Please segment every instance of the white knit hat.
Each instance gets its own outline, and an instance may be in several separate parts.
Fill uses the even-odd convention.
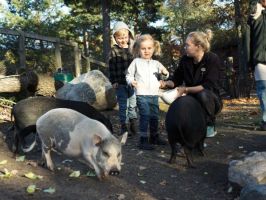
[[[124,22],[120,21],[119,21],[114,25],[113,30],[113,37],[114,35],[117,31],[118,31],[122,29],[125,29],[129,31],[129,37],[132,39],[134,39],[134,35],[132,30],[129,29],[128,24],[127,26]]]

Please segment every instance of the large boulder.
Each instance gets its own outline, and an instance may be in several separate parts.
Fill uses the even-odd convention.
[[[229,181],[237,184],[242,187],[249,185],[264,184],[266,181],[266,152],[257,152],[255,151],[248,154],[248,156],[241,160],[234,160],[229,163],[229,167],[228,174]]]
[[[266,198],[266,185],[248,185],[244,187],[241,192],[240,196],[240,200],[265,200]]]
[[[111,84],[107,77],[99,70],[93,70],[89,72],[81,75],[77,77],[70,82],[69,83],[65,83],[63,87],[57,90],[55,97],[61,99],[79,101],[86,102],[94,107],[99,110],[103,110],[110,109],[114,108],[117,102],[116,97],[115,90],[113,89]]]

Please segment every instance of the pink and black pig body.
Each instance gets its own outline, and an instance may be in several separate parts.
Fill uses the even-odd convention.
[[[122,152],[121,151],[121,144],[125,144],[127,137],[127,132],[118,139],[112,135],[110,131],[100,122],[90,118],[76,111],[65,108],[58,108],[49,111],[39,118],[36,123],[36,129],[42,144],[43,160],[45,158],[48,169],[54,170],[54,165],[51,159],[50,152],[52,148],[68,156],[77,158],[81,157],[85,160],[87,164],[94,168],[95,171],[98,178],[101,179],[105,177],[109,174],[114,175],[119,174],[121,167]]]
[[[193,167],[192,154],[192,150],[196,149],[203,155],[203,148],[204,141],[206,134],[206,116],[205,112],[200,104],[194,97],[189,95],[178,98],[174,101],[170,106],[168,111],[166,115],[165,123],[168,136],[168,140],[171,147],[171,155],[169,163],[173,163],[176,159],[176,143],[180,143],[184,149],[187,161],[189,167]]]
[[[15,127],[14,140],[14,153],[17,153],[19,149],[19,145],[21,144],[22,150],[25,152],[29,152],[35,146],[32,144],[26,148],[25,145],[25,138],[32,132],[36,133],[36,122],[38,118],[48,111],[52,109],[59,108],[67,108],[75,110],[93,119],[97,120],[101,122],[112,132],[113,132],[112,124],[111,124],[110,120],[92,106],[84,102],[75,101],[58,99],[50,97],[32,97],[20,101],[16,104],[14,106],[12,110],[12,115],[14,118]]]

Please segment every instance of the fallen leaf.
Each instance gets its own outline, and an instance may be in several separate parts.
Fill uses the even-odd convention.
[[[31,179],[31,180],[42,179],[43,177],[44,176],[37,175],[31,172],[24,174],[25,177]]]
[[[164,180],[160,182],[160,185],[165,186],[167,184],[166,180]]]
[[[233,188],[234,187],[230,186],[227,191],[229,193],[231,193],[233,189]]]
[[[136,155],[138,156],[144,153],[142,152],[144,151],[139,151]]]
[[[55,191],[55,188],[49,187],[48,189],[44,189],[43,192],[51,194],[55,193],[56,189]]]
[[[33,194],[36,190],[36,185],[29,185],[26,190],[29,194]]]
[[[144,166],[139,166],[140,171],[141,170],[144,170],[148,168]]]
[[[117,199],[120,200],[124,200],[126,196],[123,194],[117,194]]]
[[[88,171],[86,174],[86,176],[91,177],[95,177],[96,175],[97,174],[93,171]]]
[[[140,173],[137,173],[138,178],[139,177],[142,177],[144,175]]]
[[[2,160],[0,163],[0,165],[3,165],[7,163],[7,160]]]
[[[13,175],[17,175],[18,171],[19,170],[12,170],[10,173]]]
[[[140,183],[145,184],[146,184],[146,181],[142,180],[140,180]]]
[[[5,168],[3,172],[1,171],[2,174],[0,174],[0,178],[10,178],[12,175],[12,173],[8,171],[9,170]]]
[[[80,171],[74,171],[68,176],[71,177],[75,177],[76,178],[80,176]]]
[[[73,160],[67,159],[63,161],[62,162],[62,163],[71,162],[73,162]]]
[[[16,156],[16,161],[19,162],[23,162],[25,159],[25,155],[17,157]]]

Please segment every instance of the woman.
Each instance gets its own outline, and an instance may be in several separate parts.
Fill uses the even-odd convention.
[[[166,81],[165,85],[172,88],[177,86],[178,94],[178,98],[184,94],[191,95],[197,99],[201,104],[206,112],[207,120],[207,133],[206,137],[212,137],[216,135],[215,126],[215,115],[221,111],[222,106],[222,102],[219,95],[218,83],[219,77],[219,70],[221,63],[219,57],[215,54],[210,51],[210,42],[212,38],[212,30],[207,30],[206,32],[202,32],[198,31],[189,33],[186,40],[185,45],[185,51],[186,55],[183,56],[180,61],[179,66],[175,71],[172,80]]]

